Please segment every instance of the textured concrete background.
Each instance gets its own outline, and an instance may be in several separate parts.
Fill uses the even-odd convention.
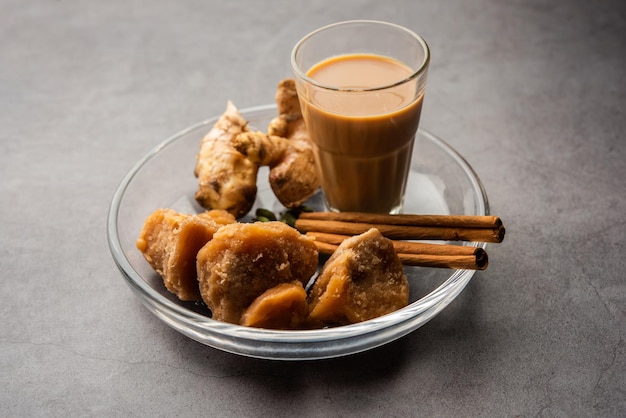
[[[622,1],[492,1],[486,0],[408,1],[88,1],[0,0],[0,371],[0,416],[362,416],[626,416],[626,284],[626,105],[626,4]],[[357,18],[388,20],[414,29],[428,40],[433,54],[421,126],[444,138],[464,155],[484,182],[492,208],[507,224],[506,242],[489,248],[491,263],[444,312],[409,336],[376,350],[342,359],[290,364],[239,357],[204,346],[172,330],[141,306],[123,281],[110,256],[105,233],[106,217],[112,195],[125,173],[152,147],[186,126],[222,112],[228,98],[243,108],[272,102],[276,82],[289,74],[288,58],[291,47],[301,36],[326,23]]]

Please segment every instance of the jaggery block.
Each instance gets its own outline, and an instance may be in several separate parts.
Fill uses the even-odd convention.
[[[225,210],[220,210],[214,209],[216,210],[208,210],[200,213],[195,216],[214,222],[217,226],[222,226],[233,223],[237,220],[235,218],[232,214]]]
[[[243,313],[240,320],[241,325],[261,328],[291,330],[300,328],[304,322],[308,313],[307,296],[302,283],[298,281],[291,283],[283,283],[267,290],[255,299],[254,301]]]
[[[249,224],[239,223],[223,226],[198,253],[197,260],[198,277],[202,298],[211,310],[214,319],[238,324],[245,309],[249,307],[257,297],[267,290],[279,284],[297,281],[306,284],[316,271],[318,264],[318,252],[313,240],[303,235],[296,230],[281,222],[258,222]]]
[[[225,211],[220,210],[210,211],[199,215],[183,214],[170,209],[157,209],[145,220],[141,233],[136,241],[136,245],[153,269],[162,276],[165,287],[184,301],[196,301],[201,299],[198,284],[196,270],[196,254],[212,238],[214,233],[222,226],[229,223],[235,222],[235,218]]]
[[[401,262],[396,253],[390,240],[382,236],[377,229],[373,228],[363,234],[344,240],[325,264],[311,290],[309,301],[309,319],[314,323],[333,325],[343,325],[364,321],[390,313],[407,305],[409,297],[409,285]]]

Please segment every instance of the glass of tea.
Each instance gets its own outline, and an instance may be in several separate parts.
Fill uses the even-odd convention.
[[[410,30],[394,24],[376,21],[346,21],[323,27],[307,35],[296,44],[291,55],[291,64],[306,125],[314,145],[316,162],[321,175],[325,202],[329,210],[348,212],[399,213],[402,208],[413,148],[414,139],[419,123],[430,57],[429,47],[422,37]]]

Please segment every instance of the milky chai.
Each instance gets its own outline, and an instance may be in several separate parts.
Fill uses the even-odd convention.
[[[385,213],[399,210],[402,205],[407,175],[410,167],[413,144],[421,113],[423,93],[418,94],[417,79],[405,82],[414,73],[409,67],[392,58],[373,54],[347,54],[329,58],[318,63],[307,71],[307,76],[322,85],[335,87],[342,91],[314,89],[302,103],[303,111],[309,132],[316,146],[316,157],[321,173],[327,201],[335,210]]]

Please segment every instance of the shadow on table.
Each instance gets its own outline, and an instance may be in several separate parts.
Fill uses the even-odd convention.
[[[470,284],[461,296],[430,322],[407,336],[378,348],[361,353],[333,359],[309,361],[277,361],[253,359],[223,352],[200,344],[173,331],[165,334],[172,337],[162,339],[165,346],[171,343],[173,351],[178,352],[185,358],[185,368],[207,384],[228,385],[234,390],[244,389],[255,396],[249,400],[251,406],[262,396],[265,400],[281,405],[291,404],[306,397],[318,400],[357,398],[363,413],[385,400],[385,393],[406,392],[407,396],[419,395],[426,398],[430,390],[438,390],[469,371],[474,375],[484,373],[476,369],[483,367],[484,362],[472,363],[473,357],[486,346],[484,333],[476,323],[476,316],[480,316],[480,287]]]

